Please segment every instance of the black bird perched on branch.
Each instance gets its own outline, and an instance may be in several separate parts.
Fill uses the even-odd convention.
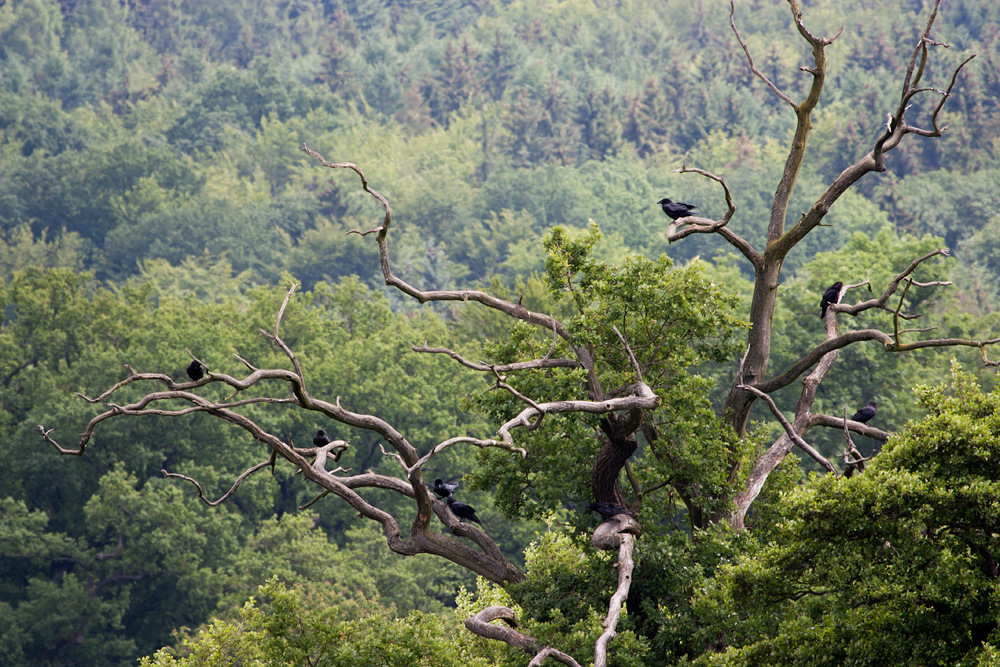
[[[609,502],[595,502],[588,505],[589,509],[598,513],[602,517],[602,521],[606,521],[616,515],[624,514],[634,518],[636,514],[617,504]]]
[[[459,501],[449,494],[447,498],[447,503],[452,512],[462,521],[469,520],[481,525],[482,525],[478,518],[476,517],[474,508],[469,505]]]
[[[865,424],[874,417],[877,411],[876,401],[871,401],[858,411],[849,419]]]
[[[840,299],[840,291],[843,285],[842,281],[838,281],[825,290],[821,302],[821,319],[825,319],[828,306],[832,304],[837,304]]]
[[[661,205],[664,213],[673,220],[693,215],[692,211],[698,207],[684,203],[678,202],[673,202],[668,198],[664,198],[656,202]]]
[[[323,447],[331,442],[330,438],[326,435],[324,429],[318,430],[316,435],[313,439],[313,444],[317,447]]]
[[[433,485],[426,485],[441,499],[446,499],[451,497],[452,493],[459,487],[459,483],[445,483],[441,478],[435,480]]]
[[[198,381],[204,377],[204,368],[202,364],[196,360],[194,360],[186,367],[186,373],[192,381]]]

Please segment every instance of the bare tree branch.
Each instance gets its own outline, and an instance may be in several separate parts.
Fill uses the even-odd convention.
[[[368,181],[364,174],[356,164],[347,162],[339,163],[328,162],[322,155],[303,144],[302,150],[320,161],[323,166],[331,169],[346,168],[356,172],[361,179],[363,189],[382,204],[385,214],[382,225],[364,233],[375,233],[379,249],[380,262],[385,282],[422,303],[430,301],[474,301],[518,319],[547,328],[555,328],[562,338],[569,340],[565,327],[551,316],[532,312],[520,305],[506,301],[477,290],[438,290],[422,291],[410,285],[392,273],[388,250],[387,235],[391,221],[391,211],[388,202],[384,196],[369,187]]]
[[[193,478],[182,474],[169,472],[165,469],[161,469],[161,473],[167,478],[175,477],[186,480],[191,483],[197,488],[198,494],[198,498],[210,507],[214,507],[220,504],[229,498],[237,490],[244,480],[257,471],[265,467],[271,467],[273,475],[277,455],[276,451],[272,450],[269,460],[260,463],[250,468],[240,475],[230,489],[216,500],[212,502],[206,498],[199,482]]]
[[[617,634],[617,626],[620,618],[621,610],[629,594],[634,566],[633,553],[635,538],[631,533],[621,533],[620,538],[620,543],[617,567],[619,572],[618,581],[618,586],[609,603],[609,611],[603,623],[604,631],[598,639],[595,645],[595,656],[594,667],[606,667],[608,644]]]
[[[796,105],[789,96],[784,93],[762,73],[757,69],[752,56],[746,43],[740,34],[734,20],[735,4],[735,0],[730,0],[730,8],[729,17],[731,27],[737,39],[745,54],[751,72],[756,76],[780,99],[795,109]]]
[[[537,640],[514,629],[519,624],[515,613],[511,608],[500,606],[492,606],[484,609],[465,621],[465,626],[469,631],[478,636],[506,643],[529,654],[535,654],[529,663],[529,667],[541,665],[545,659],[550,658],[570,667],[581,667],[571,656],[550,647],[544,647],[539,650],[537,646]],[[505,627],[492,624],[494,620],[502,620],[511,627]]]
[[[820,426],[841,429],[845,427],[861,435],[885,442],[891,434],[888,432],[865,424],[830,415],[819,413],[812,413],[810,416],[809,427]]]
[[[213,373],[208,382],[218,382],[241,389],[250,386],[263,379],[280,379],[292,385],[296,399],[257,398],[229,403],[217,403],[190,392],[177,389],[151,393],[131,405],[111,405],[109,410],[91,420],[81,437],[77,450],[62,448],[51,436],[51,431],[40,427],[44,439],[65,454],[82,454],[97,425],[107,419],[123,415],[134,416],[148,414],[177,416],[195,411],[204,411],[240,427],[299,469],[307,479],[344,500],[366,518],[379,522],[385,530],[388,544],[393,551],[405,555],[428,553],[444,557],[497,583],[520,580],[524,576],[505,557],[493,541],[482,531],[450,526],[454,534],[471,539],[479,549],[475,549],[445,535],[429,532],[429,521],[436,512],[446,525],[456,522],[447,511],[438,512],[424,487],[419,468],[412,465],[420,460],[411,444],[388,423],[374,416],[354,413],[344,409],[338,401],[334,404],[311,397],[305,390],[297,373],[276,369],[256,370],[242,381],[220,373]],[[290,403],[298,403],[300,407],[320,412],[344,424],[377,432],[393,447],[402,464],[409,470],[406,482],[369,475],[341,478],[304,457],[312,454],[322,461],[324,449],[327,454],[346,443],[338,441],[325,448],[306,449],[304,454],[290,444],[264,430],[254,422],[230,408],[256,403]],[[408,496],[416,500],[418,511],[408,539],[403,538],[397,520],[390,514],[363,499],[353,488],[371,486],[399,491],[409,487]],[[187,383],[178,384],[164,374],[138,374],[130,369],[131,376],[101,396],[106,398],[116,389],[140,380],[149,380],[173,387],[191,385]],[[147,404],[160,400],[180,400],[192,403],[192,407],[176,410],[147,409]]]
[[[579,368],[581,363],[572,359],[556,359],[544,358],[506,364],[489,364],[473,362],[464,358],[459,354],[447,348],[437,347],[429,347],[425,344],[419,347],[411,344],[411,348],[414,352],[432,354],[443,354],[450,357],[462,365],[473,370],[484,372],[495,371],[501,373],[535,369],[554,368]]]
[[[689,216],[671,221],[668,225],[666,234],[669,244],[696,233],[717,233],[742,253],[755,267],[759,267],[761,259],[760,255],[748,241],[729,230],[727,226],[735,212],[735,207],[730,190],[724,179],[716,175],[701,169],[687,167],[686,163],[679,169],[673,170],[672,173],[696,173],[717,182],[722,186],[727,206],[727,210],[721,219],[717,221],[697,216]]]
[[[284,343],[279,334],[280,324],[287,306],[293,294],[300,285],[292,282],[279,309],[275,322],[273,332],[268,332],[261,329],[262,333],[273,342],[280,347],[293,364],[298,381],[297,385],[292,385],[297,388],[295,393],[304,392],[305,388],[305,382],[301,367],[298,360],[291,349]]]
[[[778,419],[785,431],[787,436],[806,453],[828,471],[838,477],[839,474],[834,466],[816,450],[807,443],[797,434],[792,426],[777,407],[772,398],[767,394],[751,386],[745,386],[746,389],[766,402],[774,416]]]
[[[532,425],[531,419],[539,415],[568,412],[584,412],[594,414],[603,414],[618,411],[656,408],[662,400],[644,383],[640,382],[634,385],[634,394],[619,398],[610,398],[603,401],[584,401],[580,400],[560,401],[539,404],[537,408],[533,407],[526,408],[517,416],[507,422],[497,430],[504,442],[512,444],[510,430],[520,425],[529,429]]]
[[[798,446],[812,458],[834,475],[838,474],[834,466],[816,450],[803,440],[777,406],[773,399],[767,394],[754,387],[746,385],[740,385],[746,390],[765,401],[772,413],[778,420],[784,429],[787,436]],[[749,346],[741,359],[737,377],[743,377],[745,360],[749,351]]]
[[[836,312],[843,312],[847,314],[854,315],[872,308],[880,308],[885,307],[890,297],[897,291],[900,284],[922,263],[936,256],[950,257],[948,248],[940,248],[913,260],[906,268],[891,279],[883,293],[877,299],[870,299],[851,305],[839,303],[830,305],[829,308]],[[937,285],[951,285],[950,281],[944,282],[927,283]],[[889,308],[889,312],[897,312],[894,310]]]
[[[899,287],[920,264],[936,256],[948,256],[948,250],[943,248],[928,253],[914,260],[890,281],[888,287],[878,298],[866,300],[852,305],[842,304],[831,304],[828,310],[855,315],[866,310],[877,308],[894,313],[894,330],[892,335],[875,329],[858,330],[828,339],[811,350],[782,373],[768,380],[756,383],[754,387],[766,393],[771,393],[793,382],[797,377],[810,368],[829,352],[858,342],[871,340],[880,341],[888,352],[900,352],[929,347],[961,346],[976,347],[983,351],[984,363],[987,363],[984,347],[1000,342],[1000,338],[980,341],[964,339],[935,339],[905,343],[900,341],[899,319],[913,319],[899,312],[902,305],[902,298],[898,309],[887,308],[886,303]],[[935,281],[927,285],[945,285],[951,283]]]

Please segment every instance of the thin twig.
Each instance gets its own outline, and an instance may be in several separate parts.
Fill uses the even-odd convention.
[[[161,473],[168,478],[174,477],[183,479],[191,483],[197,488],[198,494],[198,498],[211,507],[217,506],[229,498],[237,490],[244,480],[257,471],[265,467],[271,466],[273,472],[276,461],[277,452],[272,449],[269,459],[250,468],[240,475],[230,489],[215,501],[211,501],[206,498],[199,482],[193,478],[182,474],[169,472],[165,469],[161,469]]]

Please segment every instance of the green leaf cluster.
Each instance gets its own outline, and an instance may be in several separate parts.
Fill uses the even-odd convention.
[[[987,664],[996,653],[998,589],[996,555],[1000,512],[997,462],[1000,458],[1000,394],[982,392],[974,378],[954,367],[949,385],[919,388],[917,394],[927,416],[908,425],[860,475],[844,480],[827,475],[786,495],[786,514],[756,550],[742,556],[702,589],[694,605],[705,621],[704,634],[724,634],[730,647],[725,653],[700,657],[699,663],[724,665],[955,664]]]

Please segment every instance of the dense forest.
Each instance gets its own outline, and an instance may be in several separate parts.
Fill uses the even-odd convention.
[[[351,172],[324,168],[302,145],[333,161],[351,161],[392,206],[392,271],[421,290],[477,289],[571,323],[571,334],[602,351],[616,321],[631,341],[657,399],[657,416],[619,482],[644,528],[636,543],[633,587],[608,655],[608,665],[999,664],[1000,397],[987,359],[1000,351],[960,345],[890,355],[879,343],[844,347],[815,394],[814,410],[845,418],[870,400],[879,402],[871,436],[853,435],[867,467],[847,476],[843,429],[813,429],[806,437],[837,473],[798,451],[774,469],[738,530],[717,518],[735,502],[725,457],[753,458],[783,432],[765,403],[754,404],[744,434],[719,418],[745,352],[755,268],[713,233],[671,242],[659,198],[690,202],[713,221],[728,212],[717,182],[676,169],[694,166],[725,178],[736,211],[726,229],[762,249],[796,117],[751,70],[722,0],[0,0],[0,665],[279,664],[526,665],[530,654],[466,629],[462,622],[493,604],[516,609],[523,631],[589,665],[617,579],[613,556],[592,546],[591,471],[602,426],[597,416],[548,417],[541,429],[512,434],[525,458],[500,448],[448,447],[423,467],[423,479],[454,481],[517,576],[500,582],[444,557],[392,553],[383,529],[282,461],[246,478],[225,503],[207,505],[268,454],[265,442],[208,410],[179,417],[148,415],[103,421],[81,457],[61,455],[41,438],[39,425],[67,447],[95,415],[153,391],[130,384],[112,398],[88,403],[133,372],[169,374],[179,384],[193,355],[217,374],[290,367],[275,317],[316,398],[388,421],[422,456],[455,435],[487,440],[529,401],[571,400],[585,381],[580,368],[537,370],[516,380],[464,369],[447,355],[415,353],[411,345],[446,346],[458,356],[496,365],[569,354],[554,332],[460,300],[420,301],[386,285],[374,236],[345,233],[376,228],[385,212]],[[943,0],[931,34],[937,46],[922,75],[931,94],[914,98],[906,116],[923,127],[965,57],[940,118],[941,138],[910,137],[886,156],[887,170],[859,180],[783,260],[769,356],[775,374],[824,339],[819,299],[833,281],[859,285],[843,303],[877,296],[913,259],[949,247],[915,269],[916,283],[903,294],[923,336],[982,341],[1000,332],[1000,7],[991,0]],[[826,81],[787,216],[792,223],[891,125],[909,60],[934,1],[802,0],[803,21],[814,34],[840,35],[827,49]],[[761,74],[795,100],[808,95],[810,56],[786,0],[736,0],[733,19]],[[243,412],[264,429],[302,447],[321,429],[349,443],[335,464],[354,475],[404,476],[384,437],[292,406],[252,404]],[[386,487],[364,490],[364,499],[409,524],[423,507]],[[898,294],[884,311],[838,314],[842,327],[892,329]],[[627,352],[606,352],[608,387],[634,382]],[[645,307],[687,327],[686,335],[654,333],[656,319],[624,325]],[[770,392],[776,405],[791,415],[801,382]],[[231,401],[230,387],[208,382],[196,390],[213,402]]]

